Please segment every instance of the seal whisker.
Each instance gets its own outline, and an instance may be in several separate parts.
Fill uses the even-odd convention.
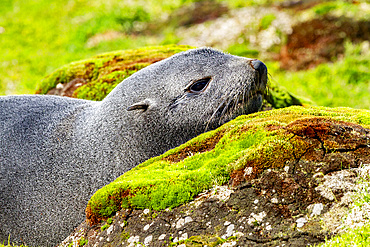
[[[228,88],[228,92],[225,92],[223,96],[220,98],[221,102],[216,108],[213,112],[211,116],[206,123],[205,131],[207,131],[210,123],[215,117],[222,107],[224,106],[223,110],[224,109],[228,107],[224,105],[226,104],[225,103],[228,98],[230,98],[231,93],[232,95],[233,90],[232,88]],[[212,108],[212,106],[209,106],[206,111],[208,111],[209,108]],[[219,118],[221,118],[222,114],[221,115],[220,113]]]
[[[233,102],[234,104],[234,98],[230,98],[227,103],[227,104],[221,113],[221,116],[220,121],[223,116],[228,114],[230,110],[230,107],[228,106],[232,105]]]
[[[243,106],[241,107],[245,108],[245,103],[246,105],[245,101],[246,95],[246,87],[243,88],[242,97],[242,104]]]
[[[207,131],[210,123],[212,120],[216,115],[216,114],[225,103],[225,101],[222,101],[218,106],[211,116],[208,120],[205,128],[205,131]]]
[[[236,111],[238,108],[240,95],[242,94],[238,93],[234,98],[234,110],[232,111]]]

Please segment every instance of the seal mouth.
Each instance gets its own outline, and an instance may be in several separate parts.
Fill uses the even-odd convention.
[[[257,97],[262,97],[263,93],[261,90],[259,90],[248,94],[238,95],[235,99],[230,102],[223,103],[221,107],[217,112],[217,117],[229,119],[234,117],[238,115],[247,114],[252,112],[251,105],[254,99],[259,98]]]
[[[261,109],[263,97],[265,89],[263,86],[264,85],[262,82],[261,88],[251,88],[248,92],[244,91],[236,94],[232,96],[227,97],[228,99],[223,101],[217,108],[212,115],[208,121],[206,125],[206,130],[213,129],[231,120],[240,115],[243,115],[259,111]],[[218,118],[218,121],[210,122]]]

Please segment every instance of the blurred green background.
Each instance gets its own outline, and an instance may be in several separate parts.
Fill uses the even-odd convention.
[[[234,0],[164,0],[125,0],[121,1],[105,0],[62,0],[58,1],[36,0],[2,0],[0,10],[0,95],[21,94],[34,93],[37,86],[43,77],[65,64],[105,52],[163,44],[184,44],[194,46],[211,46],[238,55],[261,59],[268,65],[271,82],[279,84],[294,94],[310,99],[313,104],[327,106],[345,106],[370,109],[370,54],[369,50],[370,30],[370,2],[365,0],[347,1],[317,1],[313,0],[293,1],[262,0],[256,1]]]

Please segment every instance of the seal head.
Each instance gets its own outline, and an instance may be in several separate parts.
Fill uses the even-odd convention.
[[[150,135],[159,138],[166,138],[170,140],[154,140],[160,145],[172,144],[160,149],[167,150],[183,143],[195,136],[208,130],[216,128],[239,115],[258,111],[262,104],[262,97],[267,81],[267,67],[258,60],[249,59],[230,55],[211,49],[204,48],[192,50],[175,55],[168,60],[162,61],[143,69],[144,74],[138,73],[130,77],[126,83],[121,83],[117,89],[123,92],[139,92],[134,94],[124,96],[127,100],[130,122],[134,122],[142,126],[146,126],[158,133],[168,133],[164,135]],[[177,139],[177,143],[173,146],[173,141]],[[166,71],[167,73],[158,73],[158,71]],[[148,153],[153,148],[149,147]],[[136,83],[131,83],[132,79]]]
[[[5,241],[11,236],[11,240],[29,245],[54,246],[69,234],[84,218],[84,210],[89,199],[94,192],[150,157],[156,156],[189,140],[205,131],[215,128],[239,115],[258,111],[262,104],[262,94],[265,89],[267,80],[267,68],[261,61],[229,55],[209,48],[201,48],[180,53],[145,68],[123,81],[102,101],[98,102],[54,96],[29,95],[0,97],[0,242]]]

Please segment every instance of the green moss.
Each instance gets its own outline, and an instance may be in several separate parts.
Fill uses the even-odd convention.
[[[121,235],[121,240],[123,241],[130,238],[130,234],[127,232],[123,230],[123,232],[122,230],[120,237]]]
[[[88,242],[88,240],[83,237],[78,241],[78,244],[80,247],[86,245]]]
[[[102,231],[106,230],[109,226],[110,225],[106,224],[101,227],[101,231]]]
[[[297,96],[291,93],[283,87],[278,85],[275,81],[270,81],[268,85],[268,90],[266,94],[265,95],[265,100],[269,103],[270,103],[273,108],[283,108],[288,106],[297,105],[313,105],[315,104],[311,101],[302,97]]]
[[[195,235],[197,236],[192,236],[189,238],[183,241],[181,241],[175,244],[186,243],[184,244],[188,247],[196,247],[209,246],[211,247],[218,246],[226,241],[214,235]]]
[[[107,220],[107,224],[110,224],[108,225],[112,224],[113,220],[112,218],[108,218]]]
[[[316,246],[325,247],[343,247],[352,246],[363,247],[370,246],[370,224],[367,224],[362,227],[357,228],[355,229],[351,229],[343,234],[335,237],[327,241],[323,244]]]
[[[101,231],[104,231],[105,230],[112,224],[113,220],[112,218],[108,218],[106,221],[106,224],[105,224],[101,227]],[[110,213],[113,211],[105,211],[105,213]],[[118,211],[117,209],[114,211]]]
[[[168,46],[149,47],[132,50],[127,50],[111,52],[95,56],[90,59],[74,62],[59,69],[43,79],[37,91],[42,94],[46,94],[50,89],[55,88],[58,83],[65,84],[77,78],[84,80],[86,84],[75,91],[74,96],[79,98],[95,100],[101,100],[120,82],[142,68],[147,66],[155,62],[171,56],[176,53],[190,49],[193,47],[188,46],[166,45]]]
[[[228,182],[232,173],[247,166],[253,166],[255,174],[269,168],[279,168],[284,166],[286,161],[294,158],[293,150],[296,154],[304,151],[306,147],[298,139],[293,141],[290,135],[282,128],[295,120],[313,117],[323,117],[361,124],[366,127],[370,127],[370,111],[345,108],[306,107],[295,106],[287,108],[241,116],[215,130],[203,134],[176,148],[171,150],[160,156],[150,159],[131,170],[96,192],[89,201],[87,208],[87,218],[94,223],[103,218],[107,218],[122,207],[145,208],[158,210],[166,208],[171,208],[192,200],[194,196],[216,184],[224,184]]]

